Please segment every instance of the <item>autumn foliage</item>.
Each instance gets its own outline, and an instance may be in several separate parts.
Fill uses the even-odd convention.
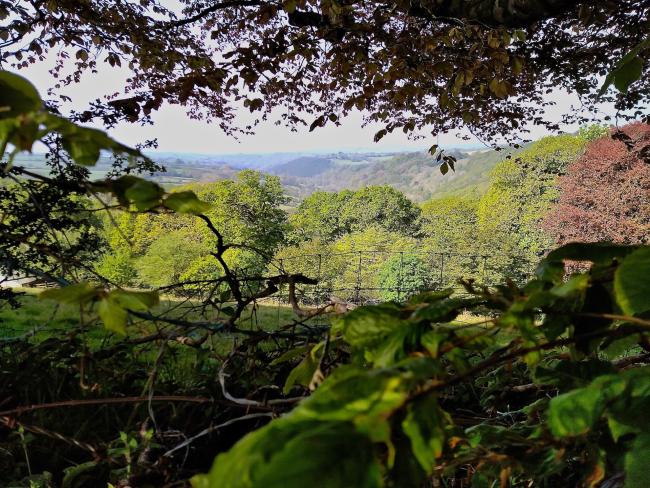
[[[560,244],[572,241],[595,242],[601,241],[626,244],[647,243],[650,238],[650,167],[646,156],[650,150],[650,124],[634,123],[590,143],[587,147],[585,153],[568,167],[567,174],[559,179],[560,195],[558,203],[544,220],[543,226]]]

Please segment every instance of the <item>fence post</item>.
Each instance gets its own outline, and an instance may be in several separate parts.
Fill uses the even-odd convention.
[[[397,293],[397,301],[399,302],[401,298],[402,281],[403,277],[403,265],[404,251],[400,252],[400,265],[398,278]]]
[[[355,291],[355,302],[356,304],[360,304],[360,298],[361,280],[362,258],[362,251],[359,251],[359,255],[357,273],[357,277]]]
[[[320,288],[321,275],[322,259],[322,254],[319,253],[318,256],[317,278],[317,282],[315,287],[316,301],[316,308],[319,309],[321,305]]]
[[[485,255],[483,255],[483,285],[486,286],[487,286],[487,256]]]
[[[281,297],[282,292],[280,291],[277,295],[277,301],[276,299],[277,307],[277,326],[279,329],[281,320],[280,319],[281,305],[282,295]],[[280,274],[286,273],[285,272],[284,267],[284,259],[280,257],[279,262],[279,266]]]
[[[441,253],[440,256],[440,263],[439,282],[439,288],[442,288],[443,286],[443,281],[444,261],[444,253]]]

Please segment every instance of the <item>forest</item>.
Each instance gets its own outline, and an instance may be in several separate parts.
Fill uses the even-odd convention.
[[[650,486],[650,131],[650,1],[467,0],[462,2],[252,1],[0,1],[0,485],[15,488],[157,487],[232,488],[315,487],[334,488],[519,488],[542,487],[645,488]],[[121,124],[155,125],[155,112],[175,105],[233,138],[252,133],[268,119],[292,131],[320,131],[355,113],[377,128],[375,143],[397,131],[414,138],[459,131],[504,154],[489,168],[467,176],[471,160],[433,143],[415,175],[439,172],[435,185],[381,184],[385,175],[404,175],[401,157],[363,166],[354,185],[298,194],[284,186],[279,175],[246,169],[217,180],[168,185],[163,166],[147,155],[157,141],[123,144],[110,135]],[[70,105],[81,80],[107,71],[128,73],[123,86],[97,86],[85,109]],[[548,114],[558,89],[576,95],[580,106],[562,107],[561,124]],[[36,89],[29,67],[51,61],[47,90]],[[330,163],[308,159],[316,177],[331,170]],[[47,151],[41,171],[29,165],[42,147]],[[532,141],[531,125],[543,128],[547,136]],[[447,179],[455,190],[429,194]],[[242,108],[254,118],[242,123]]]

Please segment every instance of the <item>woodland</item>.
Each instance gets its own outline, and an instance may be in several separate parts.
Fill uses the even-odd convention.
[[[401,0],[385,2],[347,0],[219,1],[0,0],[0,485],[10,487],[192,487],[196,488],[385,487],[507,488],[552,487],[647,488],[650,484],[650,133],[650,2],[646,0]],[[278,177],[246,169],[230,179],[167,188],[151,177],[166,170],[144,154],[156,140],[129,147],[108,135],[119,123],[150,124],[154,113],[167,104],[177,104],[233,137],[254,132],[259,121],[274,120],[292,130],[316,131],[357,111],[378,127],[375,142],[398,130],[415,138],[449,132],[513,150],[494,166],[481,194],[467,192],[416,203],[390,185],[311,194],[287,213],[288,196]],[[100,94],[85,110],[71,110],[66,89],[100,68],[128,71],[127,83]],[[40,94],[22,70],[53,59],[51,87]],[[433,143],[429,150],[433,170],[451,178],[456,169],[456,156]],[[576,94],[581,107],[564,109],[561,122],[547,116],[555,89]],[[39,147],[47,148],[47,173],[31,171],[20,159]],[[98,179],[90,173],[100,158],[110,158],[111,169]],[[241,126],[236,113],[242,106],[258,120]],[[532,142],[528,135],[532,125],[553,134]],[[582,127],[575,133],[560,133],[560,123]]]

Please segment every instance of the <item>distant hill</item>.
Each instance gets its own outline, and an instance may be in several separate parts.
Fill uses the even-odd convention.
[[[337,153],[322,155],[295,153],[284,153],[243,155],[212,155],[169,153],[151,153],[152,159],[166,167],[167,172],[154,175],[153,179],[167,187],[171,187],[198,181],[202,182],[234,178],[242,168],[255,168],[279,176],[294,205],[301,199],[317,190],[336,191],[374,185],[391,185],[415,201],[422,202],[431,198],[464,193],[481,194],[486,190],[489,182],[489,173],[497,163],[516,151],[483,149],[470,151],[450,150],[458,158],[454,170],[442,176],[437,162],[426,152],[389,153]],[[19,155],[16,162],[38,172],[48,172],[43,154]],[[93,178],[102,178],[111,168],[111,160],[107,157],[101,157],[97,165],[91,168]]]
[[[331,159],[321,157],[305,156],[289,161],[289,162],[277,165],[271,168],[270,172],[277,175],[303,177],[312,177],[320,174],[330,169],[334,166]]]
[[[513,151],[497,151],[486,149],[469,152],[452,152],[457,158],[455,172],[451,171],[446,175],[441,174],[437,163],[428,153],[418,152],[361,158],[358,156],[353,160],[336,155],[325,162],[322,157],[313,165],[309,158],[299,158],[283,165],[281,172],[277,166],[272,172],[280,174],[284,185],[297,189],[299,196],[305,196],[317,190],[338,191],[345,189],[355,189],[372,185],[390,185],[401,191],[415,201],[425,201],[433,197],[464,193],[482,194],[486,189],[489,181],[489,173],[495,165]]]

